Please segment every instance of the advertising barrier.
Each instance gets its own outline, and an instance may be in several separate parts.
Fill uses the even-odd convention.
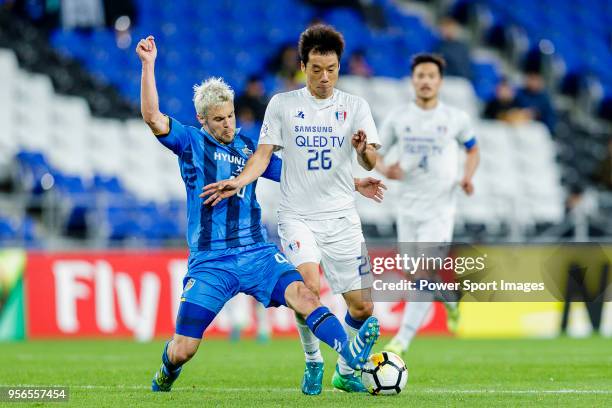
[[[26,270],[25,291],[27,302],[27,330],[29,338],[80,337],[134,337],[141,340],[172,335],[187,263],[187,253],[182,251],[105,251],[101,252],[74,252],[56,253],[32,252],[28,254]],[[243,297],[234,301],[235,307],[240,307],[239,313],[230,313],[224,309],[207,331],[207,336],[224,335],[230,331],[233,324],[239,326],[247,336],[256,332],[257,322],[254,299]],[[296,335],[293,312],[286,308],[271,308],[265,312],[273,335]],[[376,312],[380,319],[383,332],[392,332],[398,329],[403,307],[399,302],[377,305]],[[447,334],[444,308],[437,304],[424,323],[423,332]],[[326,283],[322,280],[321,300],[340,316],[345,314],[342,297],[332,295]]]
[[[4,249],[0,251],[0,341],[5,340],[20,340],[25,338],[24,315],[23,279],[26,256],[25,251],[18,249]]]
[[[167,337],[172,335],[187,266],[187,250],[144,250],[55,252],[4,250],[0,252],[0,339],[90,337],[119,337],[146,340],[156,337]],[[461,337],[549,337],[564,333],[574,336],[584,336],[596,331],[606,336],[612,335],[612,311],[609,300],[610,292],[609,262],[612,247],[594,245],[555,247],[550,245],[530,246],[485,246],[453,248],[448,252],[455,265],[460,257],[486,257],[485,269],[475,273],[463,272],[457,282],[476,281],[475,290],[459,290],[461,319],[457,335]],[[293,312],[287,308],[272,308],[260,313],[253,298],[239,295],[215,318],[206,336],[227,336],[234,328],[249,336],[256,334],[258,328],[266,324],[273,336],[296,336]],[[375,309],[383,334],[393,334],[398,330],[406,303],[399,300],[409,298],[400,290],[373,290]],[[385,278],[387,271],[398,280],[410,278],[396,270],[385,271],[386,259],[397,260],[390,247],[369,248],[374,279]],[[423,323],[419,333],[448,335],[445,307],[437,301]],[[321,301],[342,319],[346,309],[342,298],[331,293],[326,281],[322,278]],[[533,288],[542,286],[545,290],[517,293],[517,289],[491,291],[492,282],[515,282],[530,281]],[[409,294],[409,284],[399,286]],[[428,259],[421,253],[415,261]],[[445,283],[443,277],[436,285]]]

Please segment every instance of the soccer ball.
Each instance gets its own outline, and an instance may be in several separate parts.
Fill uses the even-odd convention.
[[[403,360],[397,355],[390,352],[384,351],[379,353],[375,353],[371,355],[362,370],[361,377],[363,384],[370,394],[375,395],[395,395],[400,393],[407,383],[408,373],[407,368]]]

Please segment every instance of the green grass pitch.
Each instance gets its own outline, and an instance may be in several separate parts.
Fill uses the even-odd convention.
[[[303,356],[297,339],[281,339],[262,344],[247,340],[234,343],[216,339],[203,341],[197,356],[185,367],[171,394],[149,392],[152,374],[159,365],[163,342],[141,343],[126,341],[40,341],[0,344],[0,386],[15,385],[64,385],[70,388],[69,403],[55,406],[130,407],[158,405],[176,407],[233,407],[246,406],[321,407],[326,406],[383,407],[465,406],[469,407],[564,406],[599,407],[612,406],[612,339],[597,338],[581,339],[562,338],[549,340],[465,340],[423,337],[415,341],[407,358],[409,377],[407,388],[398,396],[389,397],[348,394],[334,391],[329,384],[336,359],[333,352],[325,345],[326,367],[323,394],[317,397],[304,397],[298,389],[303,367]]]

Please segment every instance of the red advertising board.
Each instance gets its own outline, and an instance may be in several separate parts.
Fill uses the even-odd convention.
[[[71,337],[133,337],[144,340],[154,337],[169,336],[173,333],[174,323],[187,266],[187,253],[183,251],[137,251],[68,252],[62,253],[28,252],[25,277],[28,338]],[[233,324],[240,326],[248,334],[254,333],[257,326],[254,300],[243,296],[236,301],[231,312],[224,309],[209,328],[206,335],[218,335],[227,333]],[[293,313],[286,308],[271,308],[266,313],[268,323],[274,335],[296,335]],[[398,303],[378,303],[375,310],[384,332],[391,333],[399,327],[403,306]],[[444,308],[437,304],[431,315],[427,318],[421,331],[442,334],[447,333]],[[331,294],[326,284],[322,282],[321,301],[341,317],[345,311],[342,299]]]

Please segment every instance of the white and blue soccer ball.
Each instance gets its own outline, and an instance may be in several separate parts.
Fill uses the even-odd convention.
[[[362,383],[371,395],[395,395],[400,393],[404,388],[407,382],[408,376],[408,370],[403,360],[397,355],[387,351],[372,354],[363,368],[361,374]]]

